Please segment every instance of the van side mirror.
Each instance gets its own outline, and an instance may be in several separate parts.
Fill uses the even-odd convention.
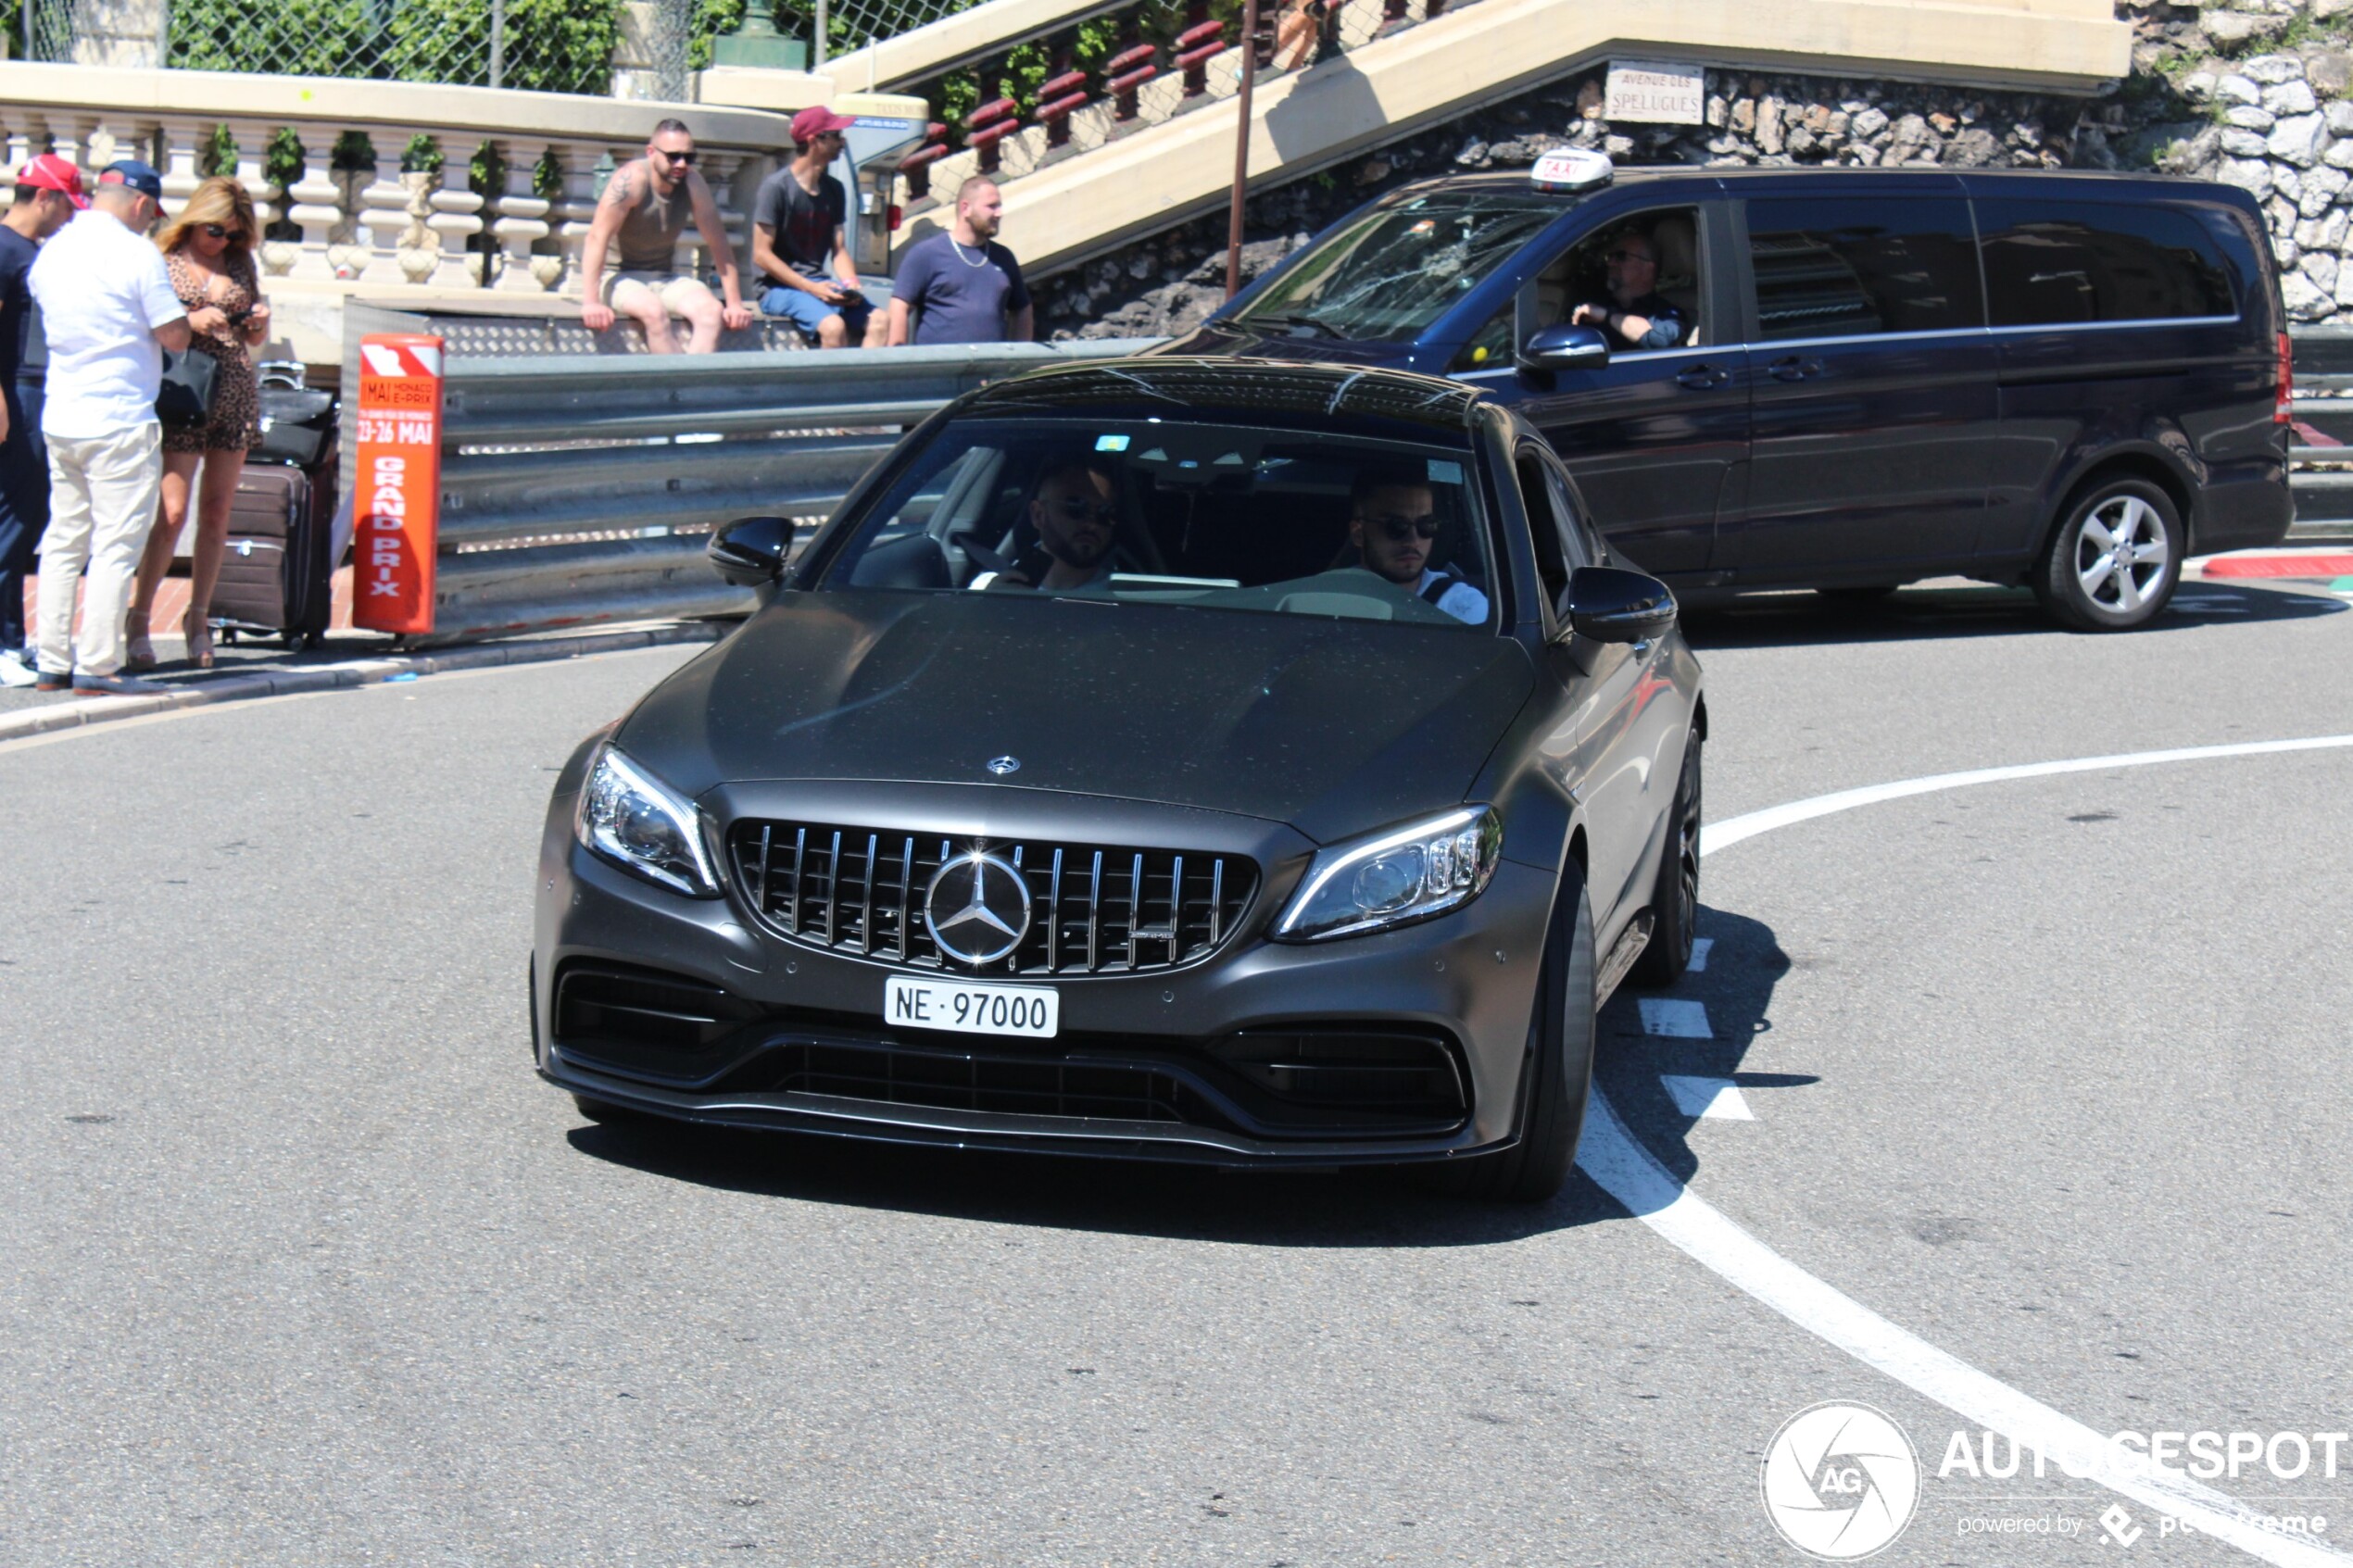
[[[1576,633],[1604,644],[1643,642],[1674,627],[1679,608],[1667,585],[1645,573],[1618,568],[1590,566],[1576,569],[1564,594],[1566,618]]]
[[[1528,340],[1518,354],[1518,364],[1523,369],[1547,370],[1600,369],[1609,364],[1610,351],[1608,341],[1598,328],[1588,325],[1563,324],[1541,329]]]
[[[757,516],[732,521],[715,532],[707,547],[707,556],[723,579],[736,586],[757,587],[776,582],[781,577],[795,533],[790,520],[774,516]]]

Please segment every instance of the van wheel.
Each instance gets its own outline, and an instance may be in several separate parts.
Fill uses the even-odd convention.
[[[1699,886],[1703,773],[1701,739],[1695,726],[1688,738],[1679,784],[1667,822],[1667,837],[1652,901],[1654,922],[1651,937],[1628,974],[1636,985],[1654,988],[1673,985],[1684,973],[1693,950]]]
[[[2032,584],[2039,601],[2060,623],[2082,631],[2116,631],[2135,628],[2152,619],[2168,602],[2179,580],[2184,535],[2173,501],[2159,485],[2139,478],[2114,478],[2081,492],[2065,514]]]
[[[1531,1018],[1518,1142],[1507,1150],[1425,1168],[1433,1187],[1451,1195],[1495,1202],[1535,1203],[1555,1197],[1567,1179],[1579,1143],[1589,1095],[1595,1033],[1595,961],[1591,907],[1581,875],[1572,864],[1566,876],[1560,904],[1544,952],[1542,972]]]

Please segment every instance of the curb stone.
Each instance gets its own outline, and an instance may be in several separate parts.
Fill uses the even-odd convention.
[[[474,669],[558,661],[587,655],[719,640],[734,628],[732,623],[686,622],[645,629],[358,659],[331,665],[199,679],[151,696],[99,697],[34,709],[0,719],[0,744],[35,735],[193,708],[286,695],[367,686],[401,674],[425,675]]]

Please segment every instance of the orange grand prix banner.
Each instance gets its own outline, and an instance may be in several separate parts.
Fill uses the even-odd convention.
[[[359,628],[403,633],[428,633],[434,628],[442,407],[443,339],[435,334],[387,333],[362,337],[354,508],[353,623]]]

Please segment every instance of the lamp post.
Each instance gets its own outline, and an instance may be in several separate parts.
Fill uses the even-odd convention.
[[[1252,122],[1252,101],[1258,49],[1259,0],[1244,0],[1241,69],[1238,97],[1238,121],[1234,180],[1229,201],[1227,254],[1226,274],[1226,297],[1230,300],[1239,293],[1240,285],[1240,249],[1243,242],[1244,197]]]

